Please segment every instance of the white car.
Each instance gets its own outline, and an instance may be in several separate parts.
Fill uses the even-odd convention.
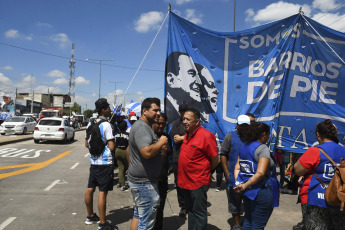
[[[1,135],[10,134],[25,134],[28,132],[34,132],[34,131],[36,124],[37,124],[35,120],[30,117],[12,117],[4,121],[0,126],[0,131]]]
[[[74,140],[75,132],[74,128],[70,126],[70,125],[67,119],[61,118],[54,118],[50,117],[52,118],[42,118],[36,126],[35,129],[33,137],[34,137],[34,142],[38,144],[40,140],[60,140],[64,142],[65,144],[68,140],[72,141]]]

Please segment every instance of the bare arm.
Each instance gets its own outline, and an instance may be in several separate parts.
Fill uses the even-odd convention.
[[[228,181],[229,175],[229,171],[227,163],[227,158],[225,156],[221,155],[220,160],[225,176]]]
[[[183,136],[179,135],[174,135],[174,141],[175,143],[179,143],[183,141],[184,139],[184,134]]]
[[[211,158],[212,165],[212,169],[216,168],[218,165],[220,161],[218,155],[214,156],[216,157]]]
[[[238,156],[237,162],[235,166],[234,175],[236,181],[240,170],[239,158]]]
[[[85,140],[85,147],[88,148],[89,148],[87,140]]]
[[[311,170],[309,170],[304,168],[299,162],[298,160],[294,165],[294,170],[295,174],[299,176],[303,176]]]
[[[114,151],[115,149],[115,140],[111,140],[107,141],[108,146],[110,150],[110,151]]]
[[[270,159],[268,158],[259,158],[258,167],[256,173],[246,182],[242,184],[241,184],[234,188],[237,192],[239,192],[243,191],[248,188],[256,184],[262,180],[264,178],[268,168],[269,168],[270,164]]]
[[[129,155],[129,146],[127,146],[126,151],[126,156],[128,164],[129,165],[130,164]]]
[[[139,150],[140,153],[143,158],[148,159],[155,157],[160,151],[162,149],[163,145],[166,145],[168,141],[168,139],[166,136],[162,135],[157,142],[151,145],[147,146],[144,147]]]

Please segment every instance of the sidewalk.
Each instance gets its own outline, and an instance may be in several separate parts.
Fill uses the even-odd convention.
[[[272,230],[291,230],[293,226],[300,222],[302,218],[300,205],[296,203],[297,199],[297,195],[293,195],[281,194],[280,199],[280,206],[274,209],[273,213],[265,229]],[[122,191],[115,186],[113,192],[109,193],[109,196],[107,208],[107,219],[112,223],[116,225],[121,229],[129,229],[130,223],[132,216],[132,197],[130,191]],[[230,229],[230,224],[233,225],[233,220],[227,210],[227,198],[225,189],[218,192],[215,191],[215,182],[213,182],[208,192],[208,201],[209,203],[208,212],[212,215],[208,217],[208,230],[221,230]],[[164,211],[164,229],[169,230],[175,230],[179,229],[184,230],[188,230],[188,222],[187,218],[180,218],[178,215],[180,208],[178,207],[176,191],[173,184],[174,178],[173,173],[169,177],[169,188]]]

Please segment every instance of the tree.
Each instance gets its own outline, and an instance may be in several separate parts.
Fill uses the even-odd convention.
[[[89,109],[87,111],[86,109],[83,113],[83,115],[86,117],[84,118],[89,118],[93,116],[93,110]]]

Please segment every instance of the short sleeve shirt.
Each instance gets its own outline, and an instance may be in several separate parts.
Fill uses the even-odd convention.
[[[320,162],[320,150],[316,147],[310,147],[298,160],[302,167],[312,172],[317,166]],[[303,183],[300,189],[299,197],[302,205],[307,203],[308,199],[308,190],[310,182],[311,179],[313,174],[309,173],[305,175],[305,178]]]
[[[105,146],[103,153],[103,154],[98,157],[90,154],[90,163],[93,165],[112,165],[113,163],[113,155],[109,148],[108,144],[106,143],[110,140],[114,140],[115,138],[113,134],[113,128],[111,124],[109,122],[105,121],[106,122],[103,122],[99,125],[100,131],[102,138],[103,143]],[[99,122],[101,118],[100,118],[92,122]],[[87,127],[89,127],[91,123],[89,123]],[[102,117],[102,119],[107,119],[103,117]]]
[[[149,182],[153,183],[157,183],[158,181],[161,165],[161,154],[157,154],[155,157],[148,159],[142,157],[139,150],[144,147],[152,145],[158,141],[157,136],[153,131],[150,125],[144,121],[140,119],[134,123],[129,134],[129,154],[130,164],[128,170],[128,180],[132,183],[145,183]]]
[[[218,156],[218,152],[217,148],[216,139],[212,133],[205,129],[199,126],[192,135],[188,138],[187,134],[185,134],[185,138],[182,144],[178,164],[178,186],[184,189],[191,190],[195,190],[205,185],[210,185],[211,167],[211,158]]]

